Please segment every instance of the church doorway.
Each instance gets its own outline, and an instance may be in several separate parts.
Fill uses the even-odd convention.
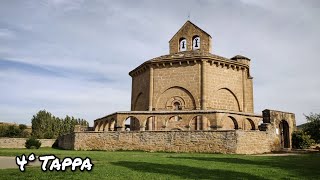
[[[279,125],[280,134],[281,144],[281,148],[290,148],[290,142],[289,144],[290,139],[289,130],[289,126],[287,122],[288,121],[282,120]]]

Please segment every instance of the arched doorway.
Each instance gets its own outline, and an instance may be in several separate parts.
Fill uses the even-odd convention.
[[[281,148],[290,148],[290,139],[289,130],[289,126],[287,122],[288,121],[282,120],[279,125],[280,134],[281,144]]]

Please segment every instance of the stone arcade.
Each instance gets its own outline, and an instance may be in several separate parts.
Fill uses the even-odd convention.
[[[125,111],[117,112],[95,120],[93,131],[76,131],[59,139],[60,147],[68,149],[87,150],[91,149],[114,150],[122,149],[131,150],[190,152],[238,153],[245,154],[263,153],[291,147],[291,134],[295,127],[295,114],[271,110],[265,110],[261,114],[254,114],[253,93],[253,78],[250,72],[250,59],[241,55],[237,55],[229,59],[211,53],[212,39],[210,35],[188,20],[169,42],[170,54],[157,57],[143,63],[129,73],[132,79],[131,111]],[[126,123],[130,119],[130,126],[126,129]]]

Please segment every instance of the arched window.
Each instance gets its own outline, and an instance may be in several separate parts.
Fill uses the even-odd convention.
[[[173,105],[174,110],[181,110],[182,108],[180,103],[178,102],[174,102]]]
[[[181,38],[179,44],[179,50],[182,51],[186,51],[187,49],[187,42],[185,38]]]
[[[193,50],[200,49],[200,37],[198,36],[194,36],[193,39],[193,44],[192,42],[193,46],[192,45],[193,49]]]

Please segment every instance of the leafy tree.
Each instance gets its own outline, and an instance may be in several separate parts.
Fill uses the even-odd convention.
[[[305,132],[309,135],[310,135],[312,139],[313,139],[318,143],[320,143],[320,114],[314,113],[310,113],[310,115],[305,115],[307,122],[304,127],[303,130]]]
[[[20,138],[29,137],[30,135],[30,133],[26,130],[27,126],[23,124],[18,125],[20,126],[14,125],[10,125],[4,124],[6,125],[0,125],[0,137],[22,137]]]
[[[80,118],[78,122],[78,120],[72,116],[71,117],[67,115],[64,119],[59,118],[54,116],[50,113],[45,110],[40,110],[37,114],[33,116],[32,121],[32,136],[38,138],[47,138],[51,139],[52,138],[56,138],[61,135],[73,132],[74,130],[75,125],[88,125],[87,121],[82,119],[82,124],[80,124]]]
[[[306,134],[305,132],[301,131],[296,131],[292,133],[292,144],[293,148],[300,149],[305,149],[310,147],[314,142],[313,138],[312,140],[311,137],[311,136]]]
[[[33,116],[32,121],[32,136],[36,137],[37,138],[44,138],[44,134],[47,132],[48,128],[47,128],[49,123],[52,119],[53,118],[51,114],[45,110],[42,110],[37,113],[37,114]]]

